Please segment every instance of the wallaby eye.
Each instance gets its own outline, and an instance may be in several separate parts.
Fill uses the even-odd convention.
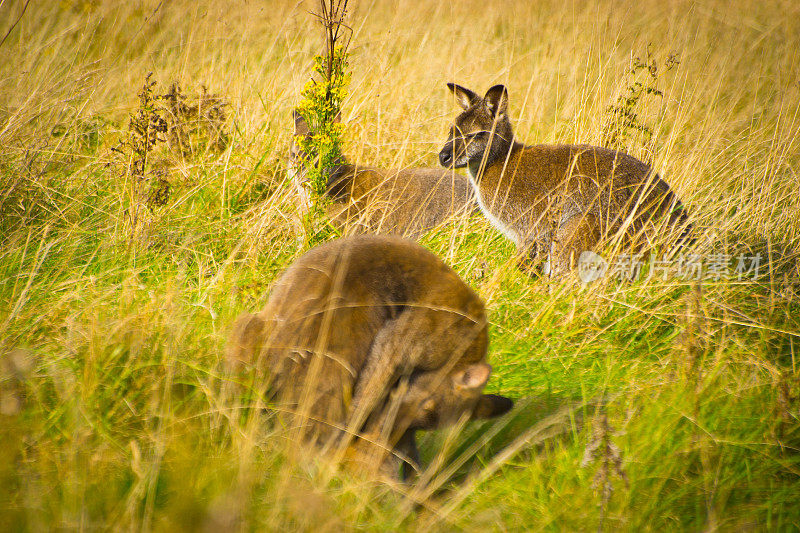
[[[468,134],[463,137],[467,142],[471,142],[476,140],[482,139],[491,132],[484,130],[480,130]]]
[[[439,413],[434,409],[430,410],[426,409],[422,411],[419,422],[420,429],[433,429],[437,427],[439,423]]]

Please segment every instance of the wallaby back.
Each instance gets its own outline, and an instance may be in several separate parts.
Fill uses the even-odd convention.
[[[508,410],[512,403],[505,398],[480,394],[492,370],[486,362],[488,340],[486,316],[482,301],[458,276],[437,257],[413,242],[390,236],[365,235],[339,239],[314,248],[294,262],[274,285],[265,308],[259,313],[242,315],[235,323],[228,345],[227,359],[263,373],[274,393],[288,409],[299,411],[312,439],[327,443],[341,435],[342,428],[381,437],[392,448],[402,446],[404,455],[415,458],[414,430],[447,426],[460,416],[491,417]]]
[[[466,168],[480,207],[489,220],[529,256],[546,258],[545,271],[562,272],[569,269],[582,251],[592,249],[602,240],[619,233],[627,238],[627,242],[638,245],[648,240],[654,226],[660,223],[673,230],[680,240],[685,240],[689,223],[681,202],[667,184],[649,165],[623,152],[590,145],[540,145],[526,146],[516,142],[507,112],[508,97],[506,88],[500,85],[490,88],[483,98],[469,90],[454,84],[447,84],[464,110],[456,119],[448,139],[440,154],[440,163],[445,167]]]
[[[340,229],[355,228],[356,232],[393,234],[415,238],[459,215],[473,211],[476,207],[472,191],[464,176],[439,168],[424,168],[386,169],[357,166],[344,160],[329,176],[326,194],[333,202],[327,209],[329,218]],[[300,203],[307,208],[310,204],[306,173],[307,155],[303,153],[297,142],[297,138],[310,135],[308,125],[295,109],[293,114],[295,127],[290,159],[290,170]]]

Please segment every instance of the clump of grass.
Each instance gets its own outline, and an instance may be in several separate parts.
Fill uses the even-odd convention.
[[[126,227],[131,241],[146,241],[153,213],[169,204],[175,181],[170,168],[169,153],[175,154],[183,159],[194,158],[211,150],[217,153],[228,147],[229,136],[226,130],[226,102],[219,94],[210,94],[204,85],[197,97],[191,98],[184,94],[177,82],[172,83],[168,91],[162,94],[156,91],[157,84],[152,73],[148,73],[138,94],[139,104],[129,119],[127,131],[121,142],[111,149],[118,155],[122,176],[125,181],[127,197]]]
[[[13,158],[8,153],[0,157],[0,230],[6,235],[10,235],[20,228],[44,219],[48,210],[51,206],[41,188],[35,185],[38,180],[44,173],[42,150],[48,145],[41,141],[35,145],[31,145],[24,152],[21,157]]]

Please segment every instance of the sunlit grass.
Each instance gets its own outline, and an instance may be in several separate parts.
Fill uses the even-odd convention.
[[[514,129],[522,142],[600,142],[607,107],[627,88],[630,56],[680,57],[680,64],[657,80],[664,97],[647,99],[636,112],[654,131],[652,163],[683,199],[697,228],[696,253],[763,254],[760,280],[641,279],[631,283],[534,280],[515,269],[514,247],[477,215],[431,233],[422,240],[485,298],[491,319],[490,390],[515,397],[519,407],[500,421],[422,437],[423,457],[432,466],[413,487],[376,481],[298,451],[246,388],[234,385],[220,363],[227,330],[236,314],[263,306],[271,282],[303,250],[285,169],[294,106],[322,40],[306,3],[90,2],[32,3],[0,49],[0,526],[12,530],[113,528],[118,529],[417,530],[788,529],[800,527],[800,417],[798,222],[800,7],[789,1],[746,6],[724,2],[512,2],[353,3],[352,86],[344,105],[350,157],[358,163],[385,166],[433,165],[456,109],[444,84],[453,80],[481,92],[497,82],[508,85]],[[189,93],[204,86],[228,100],[228,148],[185,158],[160,151],[173,190],[167,205],[148,211],[144,236],[133,243],[125,221],[130,202],[123,161],[115,151],[138,104],[136,95],[149,71],[164,93],[175,80]],[[606,453],[583,462],[587,446],[599,438],[619,448],[619,471]],[[21,11],[22,2],[0,3],[2,36]],[[633,144],[633,155],[648,157],[642,144]]]

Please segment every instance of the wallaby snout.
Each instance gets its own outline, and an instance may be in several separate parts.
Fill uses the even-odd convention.
[[[453,159],[453,141],[449,140],[444,146],[439,155],[439,161],[442,166],[446,168],[452,168]]]
[[[477,420],[482,419],[488,419],[503,415],[512,409],[514,404],[512,400],[503,396],[492,394],[483,394],[477,403],[472,415],[472,418]]]
[[[475,136],[465,136],[457,132],[457,128],[453,127],[449,138],[440,152],[439,157],[440,164],[447,169],[463,168],[468,166],[471,157],[476,155],[480,156],[485,147],[480,144],[481,139],[479,139]]]

